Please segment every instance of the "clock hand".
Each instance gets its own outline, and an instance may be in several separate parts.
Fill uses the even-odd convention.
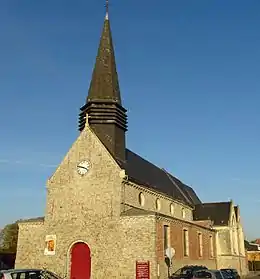
[[[82,166],[78,166],[78,167],[83,169],[88,170],[88,168]]]

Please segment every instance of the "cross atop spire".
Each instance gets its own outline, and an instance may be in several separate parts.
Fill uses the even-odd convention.
[[[106,14],[105,19],[108,20],[109,18],[109,0],[106,0],[105,6],[106,8]]]

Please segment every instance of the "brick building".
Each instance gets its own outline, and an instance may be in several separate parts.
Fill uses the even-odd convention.
[[[16,268],[46,268],[68,278],[89,279],[116,278],[133,278],[141,265],[144,269],[149,265],[150,278],[166,278],[168,271],[172,272],[185,264],[202,264],[210,268],[235,267],[242,273],[246,274],[244,251],[239,244],[244,240],[238,207],[231,202],[203,204],[192,188],[182,182],[164,169],[158,167],[126,148],[127,115],[126,110],[122,105],[109,20],[107,12],[89,90],[85,105],[81,107],[79,118],[79,135],[59,166],[47,182],[47,200],[45,216],[20,222],[16,264]],[[174,252],[172,263],[168,267],[166,255]]]

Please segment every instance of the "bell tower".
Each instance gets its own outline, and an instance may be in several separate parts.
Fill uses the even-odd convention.
[[[113,156],[121,161],[125,161],[125,151],[126,147],[125,138],[125,134],[127,130],[127,119],[126,110],[122,105],[117,71],[116,66],[114,50],[110,25],[108,9],[108,2],[106,2],[106,14],[104,22],[102,34],[100,40],[98,51],[90,85],[85,105],[80,108],[81,111],[79,115],[79,131],[83,130],[86,124],[90,126],[102,142]]]

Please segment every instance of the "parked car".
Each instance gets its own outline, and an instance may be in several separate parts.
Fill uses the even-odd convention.
[[[193,279],[203,279],[201,278],[206,279],[204,278],[211,279],[227,279],[223,276],[225,275],[219,270],[201,270],[194,272],[194,274]]]
[[[240,276],[237,270],[235,269],[221,269],[222,273],[224,274],[225,278],[230,279],[240,279]]]
[[[0,273],[0,279],[61,279],[58,275],[54,274],[54,273],[47,270],[41,269],[11,269],[7,270],[1,270]]]
[[[192,279],[194,275],[194,271],[195,272],[199,270],[205,270],[209,269],[205,266],[192,265],[188,265],[181,268],[171,275],[170,279]]]

